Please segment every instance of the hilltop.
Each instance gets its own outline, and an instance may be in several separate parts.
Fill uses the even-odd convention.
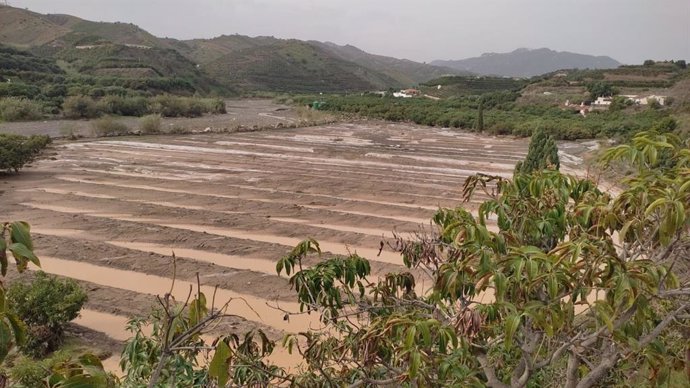
[[[431,61],[432,65],[442,66],[483,75],[518,77],[532,77],[563,69],[597,69],[616,68],[622,64],[607,56],[596,56],[566,52],[559,52],[547,48],[533,49],[521,48],[508,53],[486,53],[478,57],[459,60],[441,60]]]
[[[445,75],[466,75],[468,72],[405,60],[370,54],[352,46],[340,46],[330,43],[235,35],[225,35],[210,39],[177,40],[157,37],[133,24],[88,21],[71,15],[46,15],[7,6],[0,6],[0,44],[27,50],[41,58],[53,58],[68,74],[135,79],[170,78],[182,80],[193,85],[195,91],[205,93],[212,91],[226,94],[259,91],[294,92],[337,92],[408,87]]]

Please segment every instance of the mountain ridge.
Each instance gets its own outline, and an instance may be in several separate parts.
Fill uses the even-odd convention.
[[[480,56],[458,60],[436,60],[431,62],[431,65],[444,66],[459,70],[467,71],[482,75],[521,77],[525,78],[542,75],[559,70],[576,68],[583,69],[605,69],[618,67],[622,64],[609,56],[598,56],[554,50],[546,48],[533,49],[519,48],[510,52],[504,53],[484,53]]]

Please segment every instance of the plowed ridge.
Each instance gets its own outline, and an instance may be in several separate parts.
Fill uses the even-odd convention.
[[[403,270],[401,257],[380,244],[395,232],[410,233],[425,228],[438,207],[459,206],[463,179],[478,172],[510,177],[514,163],[524,157],[527,141],[488,137],[455,131],[396,124],[365,123],[248,133],[123,138],[56,144],[56,157],[38,162],[13,181],[0,199],[0,207],[8,210],[5,219],[24,219],[33,226],[45,271],[102,286],[108,292],[151,296],[168,292],[171,286],[170,251],[176,251],[178,278],[172,293],[184,300],[198,272],[207,296],[216,291],[217,304],[232,298],[231,312],[274,333],[295,332],[315,325],[319,317],[299,315],[283,321],[283,313],[270,306],[298,310],[286,281],[275,274],[275,261],[301,240],[311,236],[320,241],[324,255],[357,253],[371,260],[374,274]],[[123,325],[127,318],[113,312],[111,299],[95,299],[78,323],[107,334],[119,341],[127,338]],[[466,206],[473,209],[485,196],[481,194]],[[312,257],[307,265],[315,264],[323,258]]]

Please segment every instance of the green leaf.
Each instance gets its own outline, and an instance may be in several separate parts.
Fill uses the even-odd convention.
[[[279,259],[276,265],[276,271],[278,275],[280,275],[282,271],[284,266],[284,262],[283,259]]]
[[[88,353],[79,357],[79,361],[82,365],[87,366],[92,366],[98,368],[103,369],[103,366],[101,360],[96,356],[90,353]]]
[[[548,278],[548,292],[549,296],[552,300],[556,298],[558,294],[558,282],[555,274],[551,274]]]
[[[410,364],[408,373],[410,378],[414,378],[417,376],[421,362],[421,354],[417,351],[415,350],[410,353]]]
[[[496,273],[493,278],[495,287],[496,297],[496,301],[500,301],[504,300],[507,283],[507,278],[501,273]]]
[[[2,363],[12,347],[12,334],[10,328],[7,324],[4,319],[0,321],[0,364]]]
[[[209,366],[209,375],[217,380],[219,387],[224,387],[227,383],[229,379],[228,361],[231,359],[231,350],[225,341],[220,341],[216,348],[214,356]]]
[[[20,320],[18,316],[12,313],[6,313],[5,316],[9,322],[14,334],[15,343],[18,345],[23,345],[26,340],[26,326],[23,321]]]
[[[36,265],[36,266],[40,267],[40,263],[39,259],[35,255],[28,247],[21,243],[14,243],[9,246],[9,249],[19,264],[24,264],[26,260],[30,261]]]
[[[18,243],[22,244],[30,250],[33,251],[33,245],[30,234],[30,227],[28,223],[21,221],[16,221],[11,224],[11,243]]]
[[[7,248],[7,244],[4,238],[0,237],[0,271],[3,277],[4,276],[5,276],[7,272],[8,266],[8,262],[6,250]]]
[[[512,315],[507,317],[505,321],[505,347],[509,349],[512,345],[512,342],[515,334],[519,326],[521,320],[521,316],[517,315]]]
[[[421,332],[424,345],[425,346],[430,346],[431,344],[431,335],[429,325],[429,321],[424,321],[426,322],[419,322],[418,326]]]
[[[405,349],[412,349],[415,344],[416,330],[416,326],[412,326],[408,329],[405,342]]]
[[[69,378],[65,380],[60,384],[60,388],[102,388],[102,383],[93,378],[89,376],[83,375],[76,375]]]

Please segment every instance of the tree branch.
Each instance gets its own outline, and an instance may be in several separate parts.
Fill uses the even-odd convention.
[[[689,308],[690,308],[690,303],[686,303],[662,320],[649,334],[643,337],[639,342],[639,346],[642,348],[647,346],[658,337],[665,328],[679,315]]]
[[[573,352],[570,352],[568,359],[566,373],[566,380],[564,388],[574,388],[577,386],[578,378],[578,369],[580,365],[580,361],[578,355]]]
[[[504,383],[497,377],[494,369],[491,365],[486,355],[483,351],[479,351],[476,356],[487,378],[487,385],[492,388],[511,388],[506,384]]]

